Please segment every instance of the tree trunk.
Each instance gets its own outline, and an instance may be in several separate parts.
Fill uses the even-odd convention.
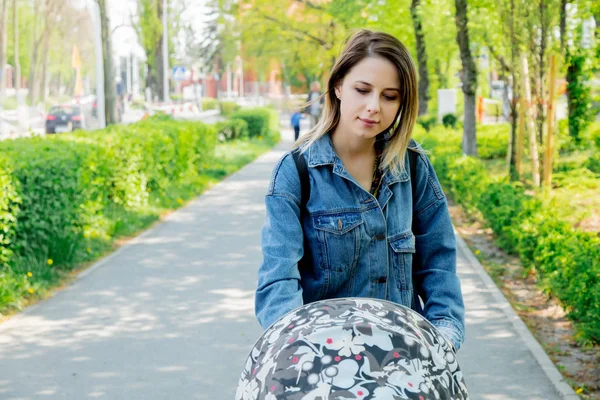
[[[0,101],[4,100],[6,93],[6,83],[5,72],[7,45],[7,34],[8,36],[7,23],[8,20],[7,15],[7,6],[8,0],[0,0]]]
[[[40,98],[42,102],[46,102],[48,91],[48,71],[47,66],[48,68],[49,48],[49,39],[44,40],[42,70],[41,80],[40,87]]]
[[[416,41],[419,77],[418,88],[418,95],[419,101],[418,114],[419,116],[427,114],[428,109],[429,91],[429,80],[427,64],[427,60],[426,43],[422,25],[422,13],[420,0],[412,0],[411,7],[411,11]]]
[[[14,77],[15,85],[14,85],[17,101],[19,104],[20,98],[19,91],[21,87],[21,73],[19,57],[19,34],[17,2],[16,0],[13,0],[13,23],[14,45],[14,66],[15,72]]]
[[[522,53],[521,58],[523,89],[526,98],[527,110],[526,109],[527,119],[527,123],[529,132],[531,152],[532,172],[532,178],[535,186],[538,187],[540,184],[540,176],[539,169],[538,152],[536,135],[533,112],[533,109],[531,105],[531,94],[529,80],[528,64],[526,55]]]
[[[561,0],[560,17],[560,37],[561,49],[561,53],[564,57],[565,52],[566,40],[566,12],[567,0]]]
[[[476,128],[476,118],[475,114],[477,81],[477,72],[476,65],[470,51],[470,47],[468,27],[467,4],[467,0],[455,0],[456,10],[455,20],[457,28],[457,38],[462,64],[462,72],[461,77],[464,96],[464,121],[463,144],[463,153],[470,156],[477,157]]]
[[[516,33],[516,29],[515,22],[516,17],[515,0],[510,0],[511,12],[510,31],[511,37],[511,74],[512,96],[510,103],[511,127],[509,147],[508,157],[509,171],[509,176],[511,181],[517,181],[520,179],[517,167],[517,151],[518,147],[517,134],[517,101],[518,97],[517,72],[518,69],[517,64],[518,63],[517,52],[519,45]]]
[[[146,64],[147,65],[146,82],[146,87],[150,88],[152,98],[149,100],[152,102],[154,101],[154,97],[157,96],[158,91],[157,86],[157,79],[155,75],[154,68],[154,64],[152,61],[148,60]]]
[[[106,0],[98,0],[100,12],[101,30],[103,53],[105,104],[106,125],[115,124],[117,121],[116,112],[115,80],[113,74],[112,55],[110,31],[109,21],[107,13],[107,9]]]
[[[547,18],[548,7],[544,0],[540,0],[540,4],[539,8],[540,12],[540,42],[538,59],[539,67],[538,72],[539,74],[538,79],[539,91],[537,94],[538,98],[537,105],[537,120],[538,140],[540,144],[543,144],[543,134],[546,117],[546,103],[545,105],[546,94],[545,79],[546,81],[545,59],[546,55],[545,54],[547,46],[547,31],[548,27]]]
[[[164,97],[164,80],[163,76],[164,71],[163,56],[163,34],[161,34],[157,42],[156,47],[154,53],[154,58],[155,70],[157,75],[156,80],[156,85],[157,95],[160,100],[167,101]],[[157,4],[157,16],[162,25],[163,9],[163,0],[156,0]]]

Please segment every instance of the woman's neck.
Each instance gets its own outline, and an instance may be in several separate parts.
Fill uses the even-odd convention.
[[[332,144],[338,156],[343,160],[350,160],[367,157],[374,157],[375,153],[374,143],[375,145],[375,138],[364,139],[357,137],[348,137],[351,135],[346,135],[342,127],[338,126],[331,135]]]

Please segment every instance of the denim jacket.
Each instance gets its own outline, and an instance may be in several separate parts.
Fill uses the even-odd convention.
[[[291,153],[287,152],[275,167],[265,199],[266,217],[262,232],[263,261],[259,270],[255,304],[257,318],[265,329],[282,316],[303,304],[328,298],[361,297],[384,299],[410,307],[423,315],[458,349],[464,340],[464,307],[460,284],[456,271],[456,243],[445,197],[431,164],[423,153],[419,153],[415,175],[416,185],[414,206],[407,156],[404,172],[397,174],[385,170],[377,200],[348,173],[334,149],[328,133],[303,152],[308,167],[310,186],[310,195],[302,221],[300,212],[301,192],[300,178]],[[311,266],[300,275],[298,264],[306,250],[310,252]],[[417,146],[412,140],[410,147]]]

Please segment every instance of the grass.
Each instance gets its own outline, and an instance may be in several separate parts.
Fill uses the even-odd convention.
[[[276,144],[277,140],[269,138],[259,138],[246,141],[234,141],[217,145],[213,160],[205,165],[200,175],[181,186],[168,188],[163,194],[169,197],[167,202],[161,201],[168,206],[152,206],[159,203],[157,198],[160,194],[151,194],[149,205],[144,209],[133,211],[118,208],[110,209],[104,217],[113,224],[109,235],[96,235],[92,232],[85,233],[83,238],[72,238],[56,239],[51,248],[42,256],[27,255],[17,259],[13,259],[9,267],[0,268],[0,321],[34,303],[50,296],[59,288],[69,283],[78,273],[113,251],[133,237],[160,221],[161,217],[180,207],[220,181],[254,160],[260,155],[268,151]],[[74,259],[70,265],[56,265],[52,259]],[[59,257],[63,252],[74,252],[76,257]]]

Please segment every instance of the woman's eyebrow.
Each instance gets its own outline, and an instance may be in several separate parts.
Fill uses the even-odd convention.
[[[371,87],[374,86],[369,83],[364,81],[357,81],[354,83],[358,83],[363,84],[367,86]],[[400,92],[400,90],[399,88],[389,87],[391,88],[386,88],[383,90],[393,90],[399,92]]]

